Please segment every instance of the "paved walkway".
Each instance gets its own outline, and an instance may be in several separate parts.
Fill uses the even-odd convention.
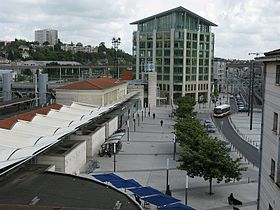
[[[253,115],[252,126],[252,130],[250,130],[250,116],[248,116],[248,113],[235,113],[230,116],[229,119],[232,125],[232,126],[239,135],[241,137],[246,141],[252,145],[259,149],[260,144],[261,130],[261,121],[262,113],[256,112],[254,112]]]
[[[116,173],[125,178],[132,178],[138,181],[141,185],[153,187],[163,192],[166,190],[166,170],[167,160],[169,157],[169,184],[172,192],[172,196],[179,199],[184,203],[185,199],[186,172],[177,169],[179,163],[173,159],[173,134],[171,133],[173,130],[174,120],[168,117],[172,109],[160,107],[151,110],[151,114],[156,113],[156,119],[149,117],[144,118],[144,122],[140,121],[140,126],[136,125],[136,132],[133,131],[133,126],[130,127],[130,140],[127,142],[127,134],[123,138],[123,146],[121,152],[116,157]],[[209,184],[199,177],[189,178],[188,205],[200,210],[222,210],[233,209],[227,202],[227,197],[231,192],[239,199],[243,202],[243,206],[239,209],[256,209],[257,185],[257,168],[254,168],[244,161],[243,165],[248,167],[248,171],[244,172],[242,181],[231,183],[214,183],[213,191],[214,195],[208,196]],[[96,173],[113,172],[113,157],[95,157],[100,163],[100,168],[95,170]],[[239,155],[233,151],[231,155],[235,158]],[[160,120],[163,120],[163,127],[160,126]],[[176,155],[176,160],[178,159],[178,155]],[[179,150],[178,146],[177,144],[177,150]],[[130,125],[133,125],[131,121]]]

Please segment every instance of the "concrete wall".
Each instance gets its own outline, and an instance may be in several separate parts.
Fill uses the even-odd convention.
[[[87,103],[89,104],[101,106],[103,104],[103,100],[102,98],[103,94],[99,92],[86,91],[66,90],[61,90],[57,89],[56,92],[56,102],[65,105],[71,105],[73,101],[78,102]]]
[[[86,163],[86,141],[81,141],[81,143],[79,144],[68,153],[65,157],[65,173],[74,174],[79,174],[80,172],[81,167],[83,167]]]
[[[127,93],[127,83],[125,83],[114,87],[103,90],[72,90],[60,89],[56,89],[56,102],[65,105],[71,105],[73,101],[78,102],[90,104],[100,106],[104,106],[115,103],[117,101],[123,98],[124,98]]]
[[[109,124],[109,128],[108,133],[109,131],[108,135],[111,136],[118,128],[118,116],[115,117],[111,120],[110,120],[108,124]]]
[[[55,171],[61,172],[65,172],[65,160],[63,156],[47,155],[41,155],[43,156],[38,156],[37,159],[37,163],[40,164],[45,164],[54,165],[55,167]]]
[[[267,69],[265,85],[265,93],[264,114],[263,137],[263,141],[261,173],[261,178],[260,201],[260,209],[268,209],[270,204],[273,209],[280,209],[280,187],[276,186],[277,172],[277,164],[280,164],[278,159],[279,153],[279,148],[280,140],[279,142],[280,122],[280,108],[279,104],[280,90],[280,86],[275,85],[276,71],[276,64],[280,66],[280,62],[276,63],[277,62],[267,64]],[[278,113],[278,128],[276,132],[272,131],[273,125],[273,119],[274,113]],[[271,159],[273,159],[276,165],[275,168],[274,180],[270,177],[271,169]]]
[[[55,171],[72,174],[79,174],[80,172],[80,168],[84,166],[86,162],[86,142],[82,140],[80,144],[79,144],[71,150],[65,155],[53,154],[38,156],[37,163],[40,164],[48,164],[55,165]]]
[[[85,140],[86,142],[86,156],[88,157],[92,157],[97,154],[100,147],[105,141],[105,125],[102,127],[101,127],[98,129],[87,135],[80,135],[74,134],[70,135],[69,139],[72,140]]]

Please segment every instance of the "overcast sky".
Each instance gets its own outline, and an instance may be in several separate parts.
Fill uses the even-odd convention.
[[[122,41],[120,48],[131,54],[132,42],[132,33],[137,27],[128,23],[180,6],[182,6],[219,25],[211,29],[215,34],[215,57],[246,59],[254,57],[247,54],[250,52],[264,52],[280,48],[280,0],[274,0],[172,0],[168,1],[158,0],[51,0],[0,0],[0,40],[14,40],[14,38],[30,40],[34,40],[34,30],[39,29],[50,28],[58,30],[61,41],[68,43],[72,41],[75,43],[79,42],[96,46],[103,41],[110,47],[112,37],[121,37]]]

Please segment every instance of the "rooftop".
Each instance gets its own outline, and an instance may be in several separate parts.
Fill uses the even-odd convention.
[[[164,16],[165,16],[174,12],[185,12],[189,15],[193,17],[195,17],[199,19],[206,24],[210,26],[219,26],[214,23],[196,14],[185,8],[181,6],[174,8],[166,11],[164,12],[159,13],[155,15],[153,15],[143,19],[130,23],[131,24],[135,24],[144,23],[153,19],[158,18]]]
[[[265,62],[275,62],[275,61],[279,62],[280,60],[280,49],[275,49],[277,50],[270,51],[263,54],[266,56],[254,58],[258,61]]]
[[[126,83],[125,81],[120,81],[116,79],[104,77],[105,78],[99,78],[91,80],[81,81],[68,84],[65,85],[57,88],[57,89],[74,90],[102,90],[106,89]]]
[[[122,204],[120,210],[128,209],[133,210],[141,209],[127,196],[111,187],[93,180],[76,176],[44,171],[50,166],[44,165],[27,165],[14,173],[4,177],[4,175],[0,181],[1,186],[0,191],[0,204],[12,204],[39,206],[52,206],[57,208],[60,207],[84,208],[93,209],[113,209],[118,201]],[[37,199],[37,203],[33,201]]]
[[[12,116],[14,117],[7,118],[3,120],[0,120],[0,128],[9,129],[19,120],[31,121],[36,114],[41,114],[45,115],[52,109],[56,109],[58,110],[63,106],[59,104],[53,104],[46,107],[41,108],[33,110],[34,111],[26,112],[18,115]]]

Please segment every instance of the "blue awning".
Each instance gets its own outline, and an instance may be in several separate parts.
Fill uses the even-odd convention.
[[[130,179],[126,180],[112,180],[110,181],[112,185],[116,187],[117,188],[130,188],[141,187],[141,185],[133,179]]]
[[[139,196],[142,197],[161,194],[164,194],[159,191],[151,187],[141,187],[139,188],[129,189],[130,191]]]
[[[91,175],[94,177],[99,180],[103,182],[109,182],[113,180],[117,180],[121,181],[124,180],[124,179],[120,177],[113,173],[108,173],[110,174],[103,174]]]
[[[189,206],[187,206],[181,203],[174,203],[176,204],[167,205],[169,206],[160,207],[157,209],[162,210],[195,210],[195,209]]]
[[[157,206],[163,206],[174,203],[181,201],[177,199],[170,196],[165,195],[163,194],[159,194],[161,195],[157,195],[141,198],[142,199],[147,202]]]

